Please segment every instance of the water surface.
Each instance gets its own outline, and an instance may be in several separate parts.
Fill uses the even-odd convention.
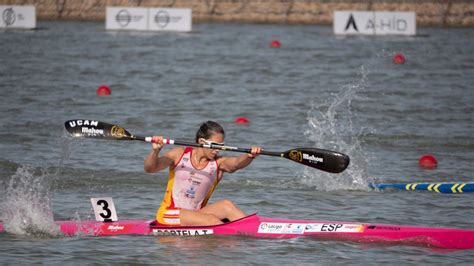
[[[207,120],[216,120],[226,128],[226,144],[242,147],[259,145],[270,151],[283,151],[296,147],[317,147],[339,151],[351,155],[351,165],[344,173],[335,175],[308,168],[285,159],[261,156],[247,169],[225,177],[211,200],[230,198],[248,213],[258,212],[262,216],[305,219],[318,219],[469,228],[474,229],[473,194],[447,195],[419,192],[380,192],[367,190],[367,182],[473,181],[474,137],[473,133],[474,33],[473,29],[419,29],[422,37],[336,37],[330,27],[238,24],[196,24],[194,33],[172,34],[121,32],[105,32],[103,23],[69,22],[42,22],[38,31],[8,31],[0,33],[1,62],[0,67],[0,150],[0,217],[8,226],[9,233],[0,235],[1,263],[96,264],[127,263],[266,264],[400,264],[472,264],[473,251],[443,252],[421,247],[366,245],[337,242],[323,242],[312,239],[272,240],[237,237],[159,238],[145,236],[93,237],[60,237],[51,226],[52,220],[71,219],[78,220],[93,219],[89,198],[107,196],[114,198],[120,219],[152,219],[164,192],[167,176],[165,172],[151,175],[143,173],[143,160],[151,147],[146,143],[93,140],[73,140],[64,136],[63,124],[65,120],[81,118],[120,124],[134,134],[145,135],[159,134],[175,139],[192,140],[199,124]],[[418,157],[426,153],[434,154],[439,159],[439,167],[431,172],[417,167]],[[94,91],[101,84],[108,84],[113,91],[110,97],[98,97]],[[395,52],[402,52],[408,60],[404,65],[393,65],[391,58]],[[250,125],[237,125],[232,122],[241,115],[250,119]],[[273,38],[282,41],[281,49],[268,48]],[[21,225],[23,220],[34,227],[26,229]]]

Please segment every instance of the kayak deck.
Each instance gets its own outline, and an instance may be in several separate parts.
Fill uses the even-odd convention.
[[[293,220],[261,217],[253,214],[238,220],[220,225],[208,226],[156,226],[153,221],[139,220],[126,220],[115,222],[78,221],[56,221],[60,231],[66,235],[89,235],[100,236],[125,235],[185,236],[220,235],[236,235],[263,238],[289,238],[307,236],[319,240],[348,241],[362,243],[376,243],[406,245],[414,245],[452,249],[474,249],[474,230],[470,230],[450,228],[438,228],[377,224],[331,221]],[[0,222],[0,233],[5,230]]]

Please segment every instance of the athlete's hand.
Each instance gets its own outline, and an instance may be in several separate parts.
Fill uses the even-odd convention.
[[[251,151],[248,155],[251,159],[252,157],[252,159],[256,157],[260,154],[262,149],[260,148],[262,147],[253,146],[251,147]]]
[[[153,136],[152,139],[152,146],[153,150],[157,151],[161,150],[162,146],[163,148],[164,142],[163,136]]]

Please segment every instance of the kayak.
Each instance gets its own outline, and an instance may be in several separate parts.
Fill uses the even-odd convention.
[[[369,184],[369,188],[373,189],[386,190],[402,190],[413,191],[417,190],[426,191],[430,191],[439,193],[452,194],[458,194],[463,193],[474,192],[474,182],[451,182],[449,183],[398,183],[388,184],[390,183],[385,184],[381,183],[377,184],[373,183]]]
[[[56,223],[62,233],[69,236],[78,235],[108,236],[119,235],[175,236],[180,237],[215,235],[229,235],[246,236],[260,238],[291,238],[303,236],[311,237],[317,240],[344,241],[393,245],[410,245],[452,249],[474,249],[474,230],[470,230],[450,228],[437,228],[394,225],[331,221],[305,220],[296,220],[261,217],[255,213],[241,219],[219,225],[209,226],[170,226],[156,225],[155,221],[137,220],[127,220],[112,222],[100,222],[91,220],[85,221],[57,221]],[[4,231],[2,223],[0,223],[0,232]]]

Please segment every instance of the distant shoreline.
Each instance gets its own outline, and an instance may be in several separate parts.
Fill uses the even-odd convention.
[[[179,8],[192,8],[193,22],[235,22],[258,23],[287,24],[306,24],[331,25],[333,21],[333,12],[337,10],[378,11],[415,11],[417,15],[417,26],[454,27],[474,27],[474,1],[460,0],[419,0],[415,1],[401,0],[273,0],[144,0],[84,0],[80,1],[56,0],[0,0],[0,5],[36,5],[37,20],[72,20],[95,21],[105,21],[105,10],[107,6],[148,7]]]

